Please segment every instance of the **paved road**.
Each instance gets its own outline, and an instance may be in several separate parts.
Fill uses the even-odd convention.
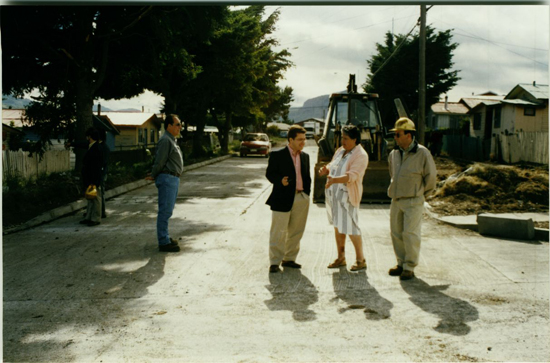
[[[298,262],[303,263],[303,270],[287,269],[278,274],[268,274],[268,239],[271,213],[265,203],[271,187],[264,176],[267,159],[250,157],[230,159],[185,173],[171,226],[172,236],[178,238],[183,251],[176,254],[158,253],[155,240],[156,188],[152,184],[107,201],[108,218],[100,226],[91,228],[79,225],[80,213],[25,231],[3,236],[3,361],[140,362],[212,362],[247,362],[486,361],[550,361],[549,286],[549,251],[547,242],[527,242],[483,237],[473,232],[457,229],[425,217],[421,258],[416,280],[401,282],[386,273],[395,263],[389,235],[389,205],[361,205],[360,218],[369,270],[357,273],[325,268],[336,256],[333,229],[327,224],[324,204],[312,204]],[[354,258],[353,247],[347,241],[347,259],[350,266]],[[307,146],[307,150],[315,161],[315,149]]]

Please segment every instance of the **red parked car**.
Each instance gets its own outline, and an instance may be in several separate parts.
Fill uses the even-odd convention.
[[[241,142],[240,151],[240,156],[244,157],[250,154],[266,155],[264,157],[268,157],[271,150],[271,143],[267,134],[263,133],[247,133]]]

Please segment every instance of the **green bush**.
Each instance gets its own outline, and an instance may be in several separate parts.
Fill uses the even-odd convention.
[[[3,227],[19,224],[35,217],[44,212],[79,199],[82,195],[83,188],[80,180],[77,176],[70,172],[54,173],[47,176],[43,175],[28,181],[18,177],[8,177],[4,179],[3,202]]]
[[[273,125],[268,127],[267,126],[266,133],[270,136],[279,136],[280,130],[277,125]]]

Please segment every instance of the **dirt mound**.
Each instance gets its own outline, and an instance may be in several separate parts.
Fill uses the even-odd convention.
[[[442,215],[456,215],[477,214],[482,212],[497,213],[524,212],[548,212],[549,200],[549,188],[548,169],[542,166],[524,165],[516,165],[512,166],[483,163],[474,163],[456,162],[448,158],[435,158],[438,171],[438,183],[436,191],[426,199],[435,212]]]

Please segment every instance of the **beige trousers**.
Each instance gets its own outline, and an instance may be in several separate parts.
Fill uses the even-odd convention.
[[[390,225],[392,242],[398,265],[403,267],[403,269],[413,271],[418,264],[421,244],[421,225],[424,208],[424,196],[419,197],[399,199],[392,199],[390,210]]]
[[[278,265],[283,261],[295,261],[300,249],[300,241],[304,232],[309,208],[309,197],[304,193],[295,194],[295,197],[292,208],[289,212],[284,212],[272,211],[272,223],[270,233],[269,256],[271,265]]]

